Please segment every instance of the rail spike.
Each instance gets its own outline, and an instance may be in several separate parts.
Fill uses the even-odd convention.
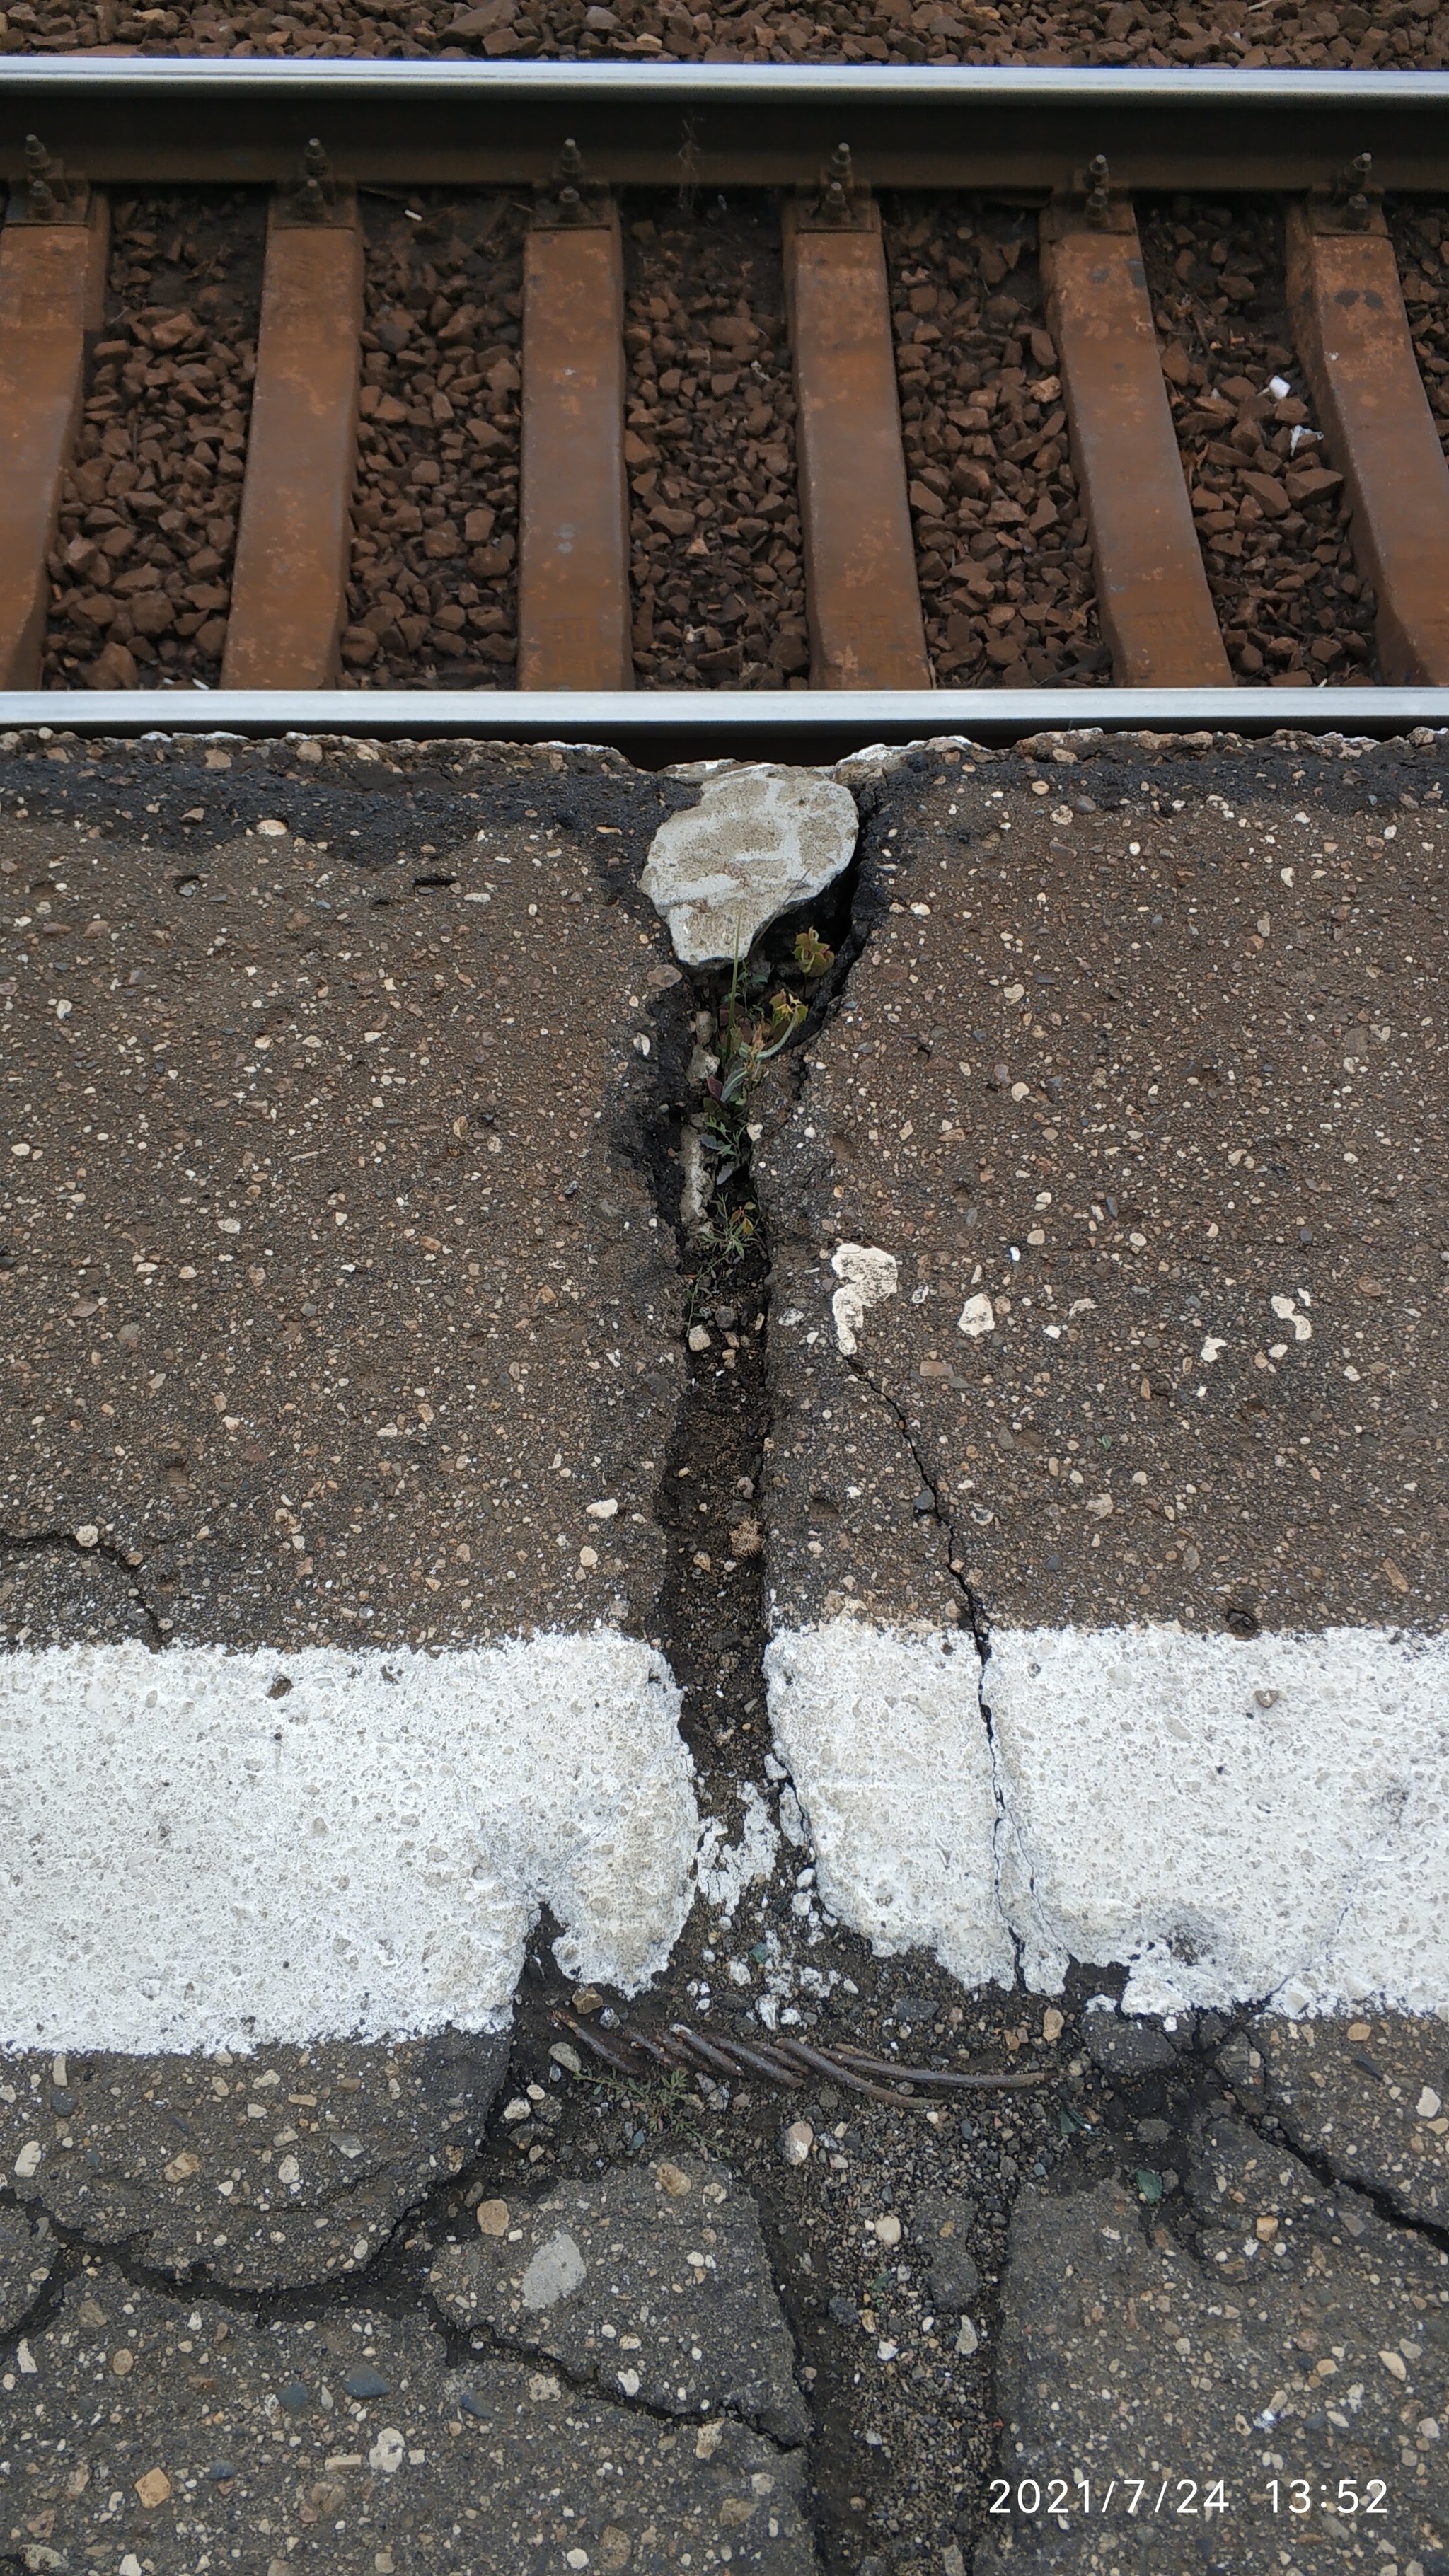
[[[313,220],[322,220],[336,203],[336,186],[328,154],[318,138],[313,137],[305,144],[292,200],[298,213]]]
[[[818,215],[826,221],[844,226],[852,222],[855,205],[855,183],[852,153],[849,144],[843,141],[835,148],[828,165],[821,175]]]
[[[30,134],[25,138],[24,151],[26,197],[31,221],[52,222],[58,220],[68,203],[69,193],[62,166],[53,159],[38,135]]]
[[[1380,193],[1372,188],[1373,155],[1366,151],[1357,155],[1347,167],[1334,175],[1331,188],[1332,203],[1339,211],[1346,226],[1358,230],[1367,229],[1370,220],[1371,200]]]

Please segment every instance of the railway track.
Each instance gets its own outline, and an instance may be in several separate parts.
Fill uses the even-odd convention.
[[[0,63],[0,146],[12,191],[0,246],[0,722],[117,732],[154,726],[584,733],[650,757],[717,748],[805,752],[929,732],[1021,733],[1060,723],[1384,730],[1449,720],[1449,76],[794,71],[748,68],[21,60]]]

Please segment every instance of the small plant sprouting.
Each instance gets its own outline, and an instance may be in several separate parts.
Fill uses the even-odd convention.
[[[798,972],[812,980],[828,972],[835,960],[835,952],[821,940],[813,927],[808,927],[796,936],[793,949],[794,963]]]
[[[711,1175],[716,1214],[695,1236],[700,1258],[689,1309],[708,1299],[720,1274],[743,1261],[755,1236],[757,1211],[750,1200],[727,1205],[723,1196],[729,1184],[748,1171],[752,1147],[751,1102],[767,1067],[799,1031],[808,1016],[807,1002],[779,986],[765,998],[771,969],[741,956],[737,945],[728,988],[717,1010],[717,1069],[707,1078],[708,1107],[699,1134],[702,1150],[714,1159]],[[792,971],[814,981],[834,963],[833,951],[809,928],[795,937]]]

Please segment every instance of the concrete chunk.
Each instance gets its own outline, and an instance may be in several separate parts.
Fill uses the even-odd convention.
[[[460,2327],[478,2326],[523,2350],[558,2360],[571,2376],[670,2415],[740,2415],[783,2442],[803,2440],[809,2419],[793,2375],[793,2351],[778,2301],[753,2199],[729,2170],[694,2157],[673,2164],[616,2168],[595,2180],[559,2182],[535,2207],[519,2213],[519,2239],[483,2237],[445,2249],[432,2272],[432,2289],[446,2315]]]
[[[857,810],[850,790],[815,773],[759,764],[705,779],[697,806],[670,815],[655,834],[641,879],[642,889],[666,917],[677,957],[688,966],[726,963],[747,953],[758,934],[779,916],[824,890],[850,862],[857,834]]]

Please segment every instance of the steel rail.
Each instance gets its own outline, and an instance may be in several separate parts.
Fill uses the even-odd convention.
[[[642,767],[706,758],[832,760],[867,748],[955,736],[990,744],[1058,730],[1182,733],[1215,730],[1252,738],[1285,729],[1357,737],[1386,737],[1420,727],[1449,732],[1449,688],[1042,689],[1022,690],[687,692],[204,691],[200,690],[0,693],[0,750],[10,749],[22,730],[88,738],[155,735],[341,735],[419,740],[451,738],[616,747]]]
[[[1095,154],[1106,154],[1116,184],[1133,190],[1289,191],[1316,186],[1362,151],[1372,153],[1376,185],[1411,192],[1449,186],[1449,73],[689,64],[292,60],[30,55],[0,58],[0,168],[19,178],[28,131],[97,182],[262,184],[291,178],[302,143],[319,132],[343,177],[374,185],[534,184],[549,177],[564,135],[575,137],[595,178],[614,185],[785,186],[814,181],[823,160],[845,138],[866,187],[1055,189],[1069,183]]]

